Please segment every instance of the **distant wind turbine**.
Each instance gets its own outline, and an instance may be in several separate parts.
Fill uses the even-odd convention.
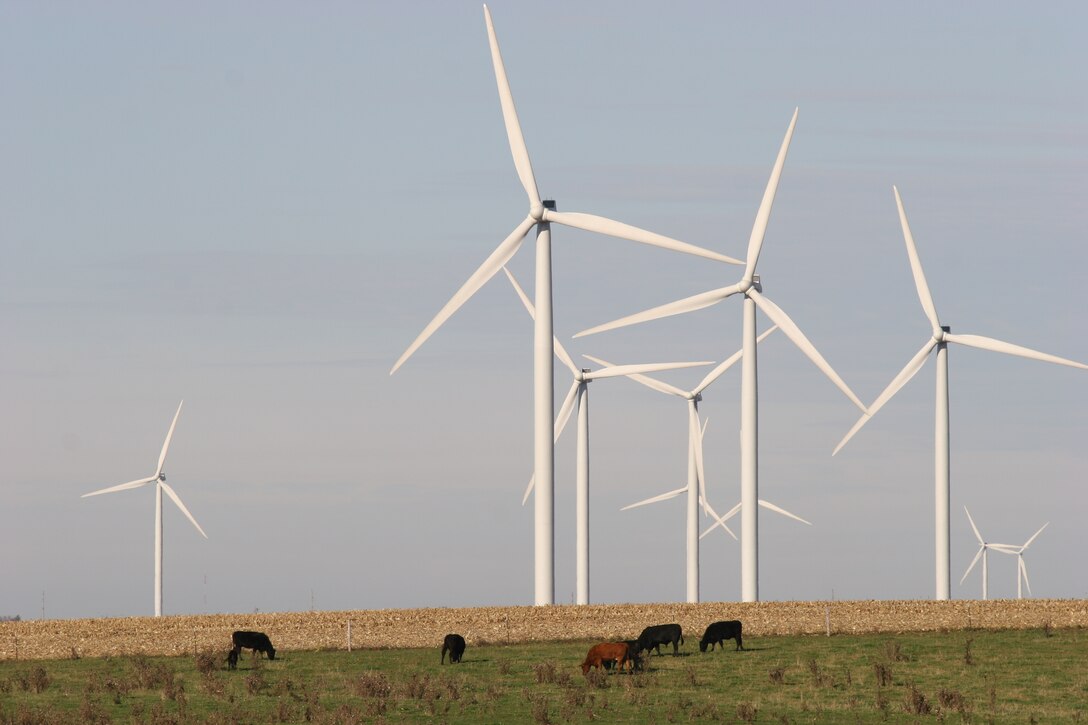
[[[935,600],[947,600],[950,596],[950,531],[949,516],[950,482],[949,392],[948,373],[948,343],[956,343],[970,347],[1088,370],[1088,365],[991,338],[976,335],[952,334],[949,326],[941,326],[923,270],[898,189],[893,187],[908,255],[920,303],[931,326],[931,335],[921,348],[868,408],[833,451],[833,456],[921,369],[932,351],[936,349],[935,485],[935,560],[936,587]]]
[[[699,532],[698,511],[700,507],[716,519],[715,526],[720,525],[735,539],[735,535],[713,509],[706,495],[705,475],[702,442],[704,427],[700,422],[698,404],[702,399],[702,393],[741,358],[743,351],[738,351],[716,367],[693,390],[687,391],[645,375],[628,375],[630,379],[659,392],[677,397],[686,401],[688,413],[688,444],[687,448],[688,468],[687,485],[622,508],[624,510],[659,502],[687,493],[686,522],[686,601],[694,604],[700,600],[699,547]],[[778,326],[773,326],[756,338],[759,343],[776,330]],[[610,365],[605,360],[589,356],[585,357],[601,365]]]
[[[1029,594],[1031,593],[1030,584],[1028,580],[1027,570],[1023,555],[1028,548],[1049,524],[1049,522],[1047,522],[1021,546],[993,546],[994,549],[1017,557],[1017,598],[1022,599],[1022,584],[1027,587]]]
[[[534,476],[536,481],[534,527],[534,600],[536,605],[554,604],[554,442],[553,437],[554,389],[550,223],[554,223],[739,265],[738,260],[616,221],[587,213],[557,211],[554,200],[541,200],[489,10],[484,4],[484,13],[502,111],[516,171],[528,198],[529,213],[468,279],[409,346],[390,370],[391,375],[451,316],[512,258],[531,229],[537,227],[536,252],[534,355]]]
[[[141,487],[152,482],[156,482],[155,547],[154,608],[156,617],[162,616],[162,583],[163,537],[162,496],[164,490],[203,537],[207,538],[206,534],[183,503],[171,486],[167,485],[164,467],[168,451],[184,401],[181,401],[169,429],[160,454],[155,472],[153,476],[84,494],[83,498]]]
[[[755,271],[768,224],[774,199],[798,115],[796,109],[788,127],[757,213],[749,240],[744,274],[738,283],[692,296],[582,331],[577,337],[705,308],[734,295],[743,296],[743,355],[741,397],[741,443],[740,447],[742,516],[741,551],[741,579],[742,601],[758,601],[758,405],[756,343],[756,307],[783,330],[784,334],[864,413],[865,407],[789,316],[763,293],[760,278]]]
[[[964,509],[973,531],[980,545],[979,549],[960,581],[961,586],[981,557],[982,565],[982,600],[988,600],[988,554],[991,549],[1011,554],[1009,545],[990,543],[985,541],[965,505]]]
[[[577,367],[558,339],[554,339],[555,353],[572,373],[573,381],[555,422],[553,441],[557,441],[576,406],[578,411],[578,430],[576,456],[576,586],[576,604],[588,604],[590,595],[589,558],[589,404],[588,383],[593,380],[714,364],[709,362],[659,363],[609,366],[593,371]],[[535,319],[535,308],[516,278],[504,267],[504,271],[530,316]],[[534,487],[535,476],[530,478],[522,502],[523,506]]]

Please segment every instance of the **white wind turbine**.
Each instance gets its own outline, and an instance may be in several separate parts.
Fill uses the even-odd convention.
[[[167,494],[202,535],[207,538],[206,534],[185,506],[174,490],[166,482],[164,467],[168,451],[184,401],[179,406],[169,429],[160,454],[154,476],[83,494],[83,498],[141,487],[152,482],[156,482],[155,545],[154,608],[156,617],[162,616],[162,583],[163,537],[162,496],[164,490]]]
[[[537,227],[536,252],[534,354],[534,474],[536,482],[534,525],[534,585],[536,606],[554,604],[554,444],[552,436],[554,401],[551,250],[550,222],[739,265],[738,260],[616,221],[585,213],[556,211],[554,201],[543,200],[539,194],[489,10],[484,4],[484,13],[503,116],[516,171],[529,200],[529,213],[468,279],[409,346],[390,371],[391,375],[450,317],[516,253],[532,227]]]
[[[743,350],[741,412],[741,513],[742,523],[741,546],[741,584],[743,601],[758,601],[758,405],[755,313],[758,306],[813,363],[864,412],[864,405],[784,311],[763,294],[759,276],[755,272],[768,223],[774,198],[798,115],[796,109],[787,130],[756,216],[749,241],[744,274],[738,283],[676,301],[580,332],[577,337],[705,308],[736,294],[743,295]]]
[[[713,364],[709,361],[699,362],[645,364],[610,366],[594,371],[577,367],[561,343],[554,339],[555,353],[572,373],[573,381],[555,422],[553,442],[558,440],[576,406],[578,411],[578,430],[576,454],[576,604],[589,604],[589,404],[588,383],[594,380]],[[534,306],[514,276],[504,267],[504,271],[529,314],[535,319]],[[523,506],[534,487],[535,476],[530,478],[522,502]]]
[[[1027,570],[1023,555],[1027,549],[1049,524],[1049,522],[1047,522],[1021,546],[1012,546],[992,547],[997,550],[1017,556],[1017,598],[1022,599],[1022,584],[1027,587],[1029,594],[1031,593],[1030,586],[1028,579]]]
[[[706,424],[700,424],[698,405],[705,390],[741,358],[743,351],[738,351],[716,367],[692,390],[688,391],[644,375],[629,375],[631,379],[658,392],[677,397],[686,401],[688,413],[688,436],[687,455],[688,461],[687,484],[683,487],[622,507],[621,511],[668,500],[687,493],[685,546],[686,552],[686,602],[693,603],[700,602],[699,555],[699,532],[698,511],[700,507],[715,519],[714,527],[720,526],[736,540],[735,535],[725,522],[728,517],[719,517],[710,504],[706,494],[705,476],[702,441]],[[773,326],[757,338],[757,344],[774,332],[778,326]],[[605,360],[589,356],[585,357],[601,365],[610,365]]]
[[[879,411],[922,367],[932,351],[936,349],[935,484],[935,531],[936,587],[935,600],[947,600],[950,596],[950,530],[949,525],[950,468],[949,405],[948,366],[948,343],[956,343],[971,347],[1084,369],[1088,369],[1087,365],[991,338],[975,335],[951,334],[950,327],[941,325],[924,274],[898,189],[893,187],[908,255],[919,299],[924,312],[931,325],[931,336],[859,419],[834,450],[833,455],[839,451],[869,419]]]
[[[979,549],[960,581],[961,586],[981,557],[982,563],[982,600],[988,600],[988,555],[990,548],[1005,553],[1014,553],[1008,550],[1013,547],[1006,545],[986,542],[981,534],[965,505],[966,513],[973,531],[980,545]]]

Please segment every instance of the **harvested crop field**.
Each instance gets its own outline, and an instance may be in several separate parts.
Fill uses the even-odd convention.
[[[644,625],[678,621],[689,637],[697,637],[710,622],[726,619],[741,619],[746,637],[771,635],[892,633],[976,629],[1085,628],[1088,624],[1088,600],[1054,600],[1030,599],[985,601],[838,601],[672,604],[628,604],[579,606],[444,608],[241,614],[230,614],[64,620],[38,620],[0,623],[0,659],[51,659],[131,655],[185,655],[207,650],[229,649],[231,631],[239,629],[266,631],[279,650],[362,649],[439,646],[446,632],[462,633],[470,645],[542,641],[624,639],[636,636]]]

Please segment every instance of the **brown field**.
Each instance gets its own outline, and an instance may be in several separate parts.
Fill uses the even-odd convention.
[[[247,629],[267,632],[278,650],[348,649],[349,645],[354,649],[438,647],[447,632],[460,632],[471,645],[541,641],[626,639],[636,636],[644,625],[679,621],[688,638],[697,638],[709,622],[734,618],[743,621],[745,637],[767,635],[892,633],[976,629],[1085,628],[1088,624],[1088,600],[1027,599],[986,601],[839,601],[673,604],[631,604],[578,606],[446,608],[206,615],[0,622],[0,660],[116,656],[142,653],[149,655],[185,655],[208,650],[228,650],[232,630]]]

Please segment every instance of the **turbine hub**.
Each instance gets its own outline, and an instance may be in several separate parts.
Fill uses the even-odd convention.
[[[166,481],[166,477],[165,472],[160,472],[158,476],[158,480],[161,481],[165,482]]]
[[[950,332],[950,326],[943,325],[938,328],[934,330],[933,338],[936,342],[941,343],[945,342],[946,335]]]
[[[741,294],[745,294],[754,287],[759,291],[758,282],[755,278],[752,280],[742,279],[738,285],[739,291]]]
[[[553,200],[544,200],[539,204],[533,204],[530,208],[530,216],[538,222],[546,222],[547,220],[545,216],[547,210],[556,210],[556,202]]]

